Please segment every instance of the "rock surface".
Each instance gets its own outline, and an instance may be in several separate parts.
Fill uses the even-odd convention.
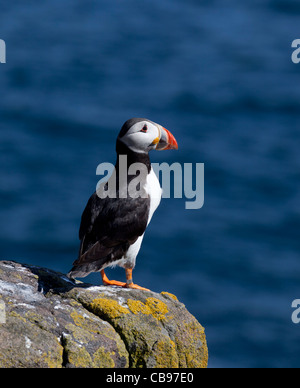
[[[204,329],[199,323],[173,295],[166,292],[159,293],[102,286],[97,287],[79,282],[74,283],[64,275],[48,269],[6,261],[0,261],[0,319],[0,367],[47,367],[54,368],[67,367],[134,368],[143,367],[150,368],[167,367],[207,367],[208,354]]]

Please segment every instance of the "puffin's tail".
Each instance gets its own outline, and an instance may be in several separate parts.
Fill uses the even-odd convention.
[[[87,251],[78,258],[73,264],[72,268],[67,275],[71,279],[85,277],[93,272],[99,272],[108,266],[112,265],[122,258],[124,254],[129,248],[129,243],[125,243],[112,247],[106,247],[97,242]]]
[[[88,264],[82,264],[84,265],[73,266],[71,270],[67,273],[67,277],[71,279],[79,278],[83,278],[87,276],[92,272],[96,272],[95,271],[94,265]]]
[[[89,275],[84,272],[86,271],[81,270],[77,269],[79,268],[73,267],[72,268],[69,272],[68,272],[66,276],[70,279],[73,280],[78,277],[81,278],[86,276]]]
[[[69,278],[73,279],[78,277],[81,278],[88,276],[92,272],[97,272],[101,270],[103,265],[105,262],[105,258],[101,260],[97,260],[97,256],[99,255],[99,249],[100,245],[98,241],[90,248],[84,253],[82,253],[82,248],[83,244],[81,243],[79,255],[78,259],[74,261],[73,266],[67,275]]]

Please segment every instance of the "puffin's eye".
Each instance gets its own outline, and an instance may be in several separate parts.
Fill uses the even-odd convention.
[[[147,133],[148,129],[147,124],[143,125],[145,126],[140,130],[140,132]]]

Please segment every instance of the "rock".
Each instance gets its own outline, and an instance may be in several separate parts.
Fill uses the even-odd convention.
[[[102,286],[98,287],[76,281],[72,282],[64,275],[48,269],[7,261],[0,261],[0,334],[0,367],[43,367],[58,368],[63,367],[136,368],[207,367],[208,354],[204,329],[175,296],[166,292],[159,293]]]

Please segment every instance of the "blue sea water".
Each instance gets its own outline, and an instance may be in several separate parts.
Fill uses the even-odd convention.
[[[291,63],[292,41],[299,37],[300,6],[297,0],[198,0],[90,1],[23,1],[1,4],[0,38],[5,40],[7,48],[7,64],[0,64],[0,258],[16,260],[67,272],[78,253],[78,231],[82,210],[97,184],[96,167],[103,162],[115,162],[115,140],[121,126],[129,117],[147,117],[165,126],[175,135],[180,147],[178,152],[151,153],[152,162],[205,163],[205,204],[201,210],[185,210],[185,199],[164,199],[150,224],[134,272],[134,281],[156,291],[168,291],[175,294],[205,327],[210,354],[209,367],[299,367],[300,327],[291,321],[292,301],[300,297],[299,281],[300,277],[300,65]],[[98,274],[85,279],[93,284],[101,281]],[[109,272],[115,279],[124,276],[119,269]]]

